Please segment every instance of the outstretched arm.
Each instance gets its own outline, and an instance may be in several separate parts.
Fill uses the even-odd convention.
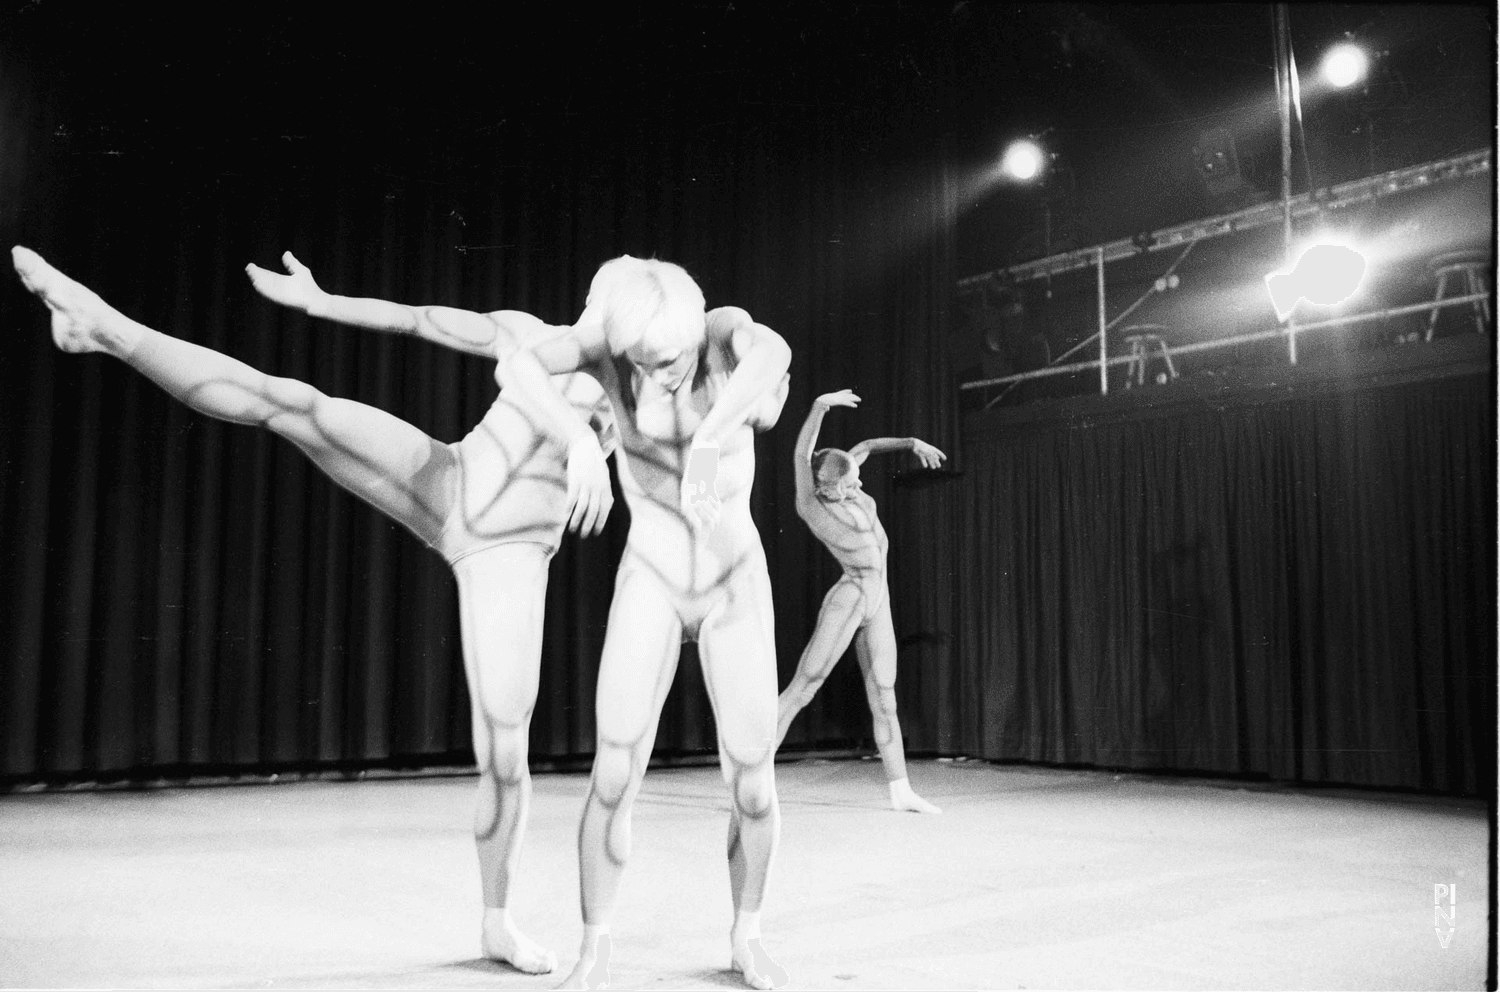
[[[755,414],[767,396],[775,395],[788,371],[792,352],[779,334],[755,322],[746,311],[735,307],[721,307],[707,314],[707,333],[711,343],[729,346],[737,361],[725,387],[695,433],[693,447],[717,447]]]
[[[905,451],[910,451],[917,456],[924,468],[938,469],[947,456],[934,446],[915,438],[877,438],[860,442],[848,452],[857,464],[862,464],[870,454]]]
[[[544,418],[544,428],[565,445],[580,441],[588,431],[547,377],[547,372],[530,349],[568,329],[551,327],[533,316],[515,310],[484,314],[441,306],[416,307],[372,298],[352,298],[326,293],[316,283],[309,268],[287,251],[282,258],[289,274],[274,273],[250,263],[246,269],[256,289],[267,298],[317,318],[390,333],[410,334],[447,347],[498,361],[497,378],[503,388],[516,390],[520,400]],[[573,371],[577,364],[551,371]]]
[[[377,299],[344,297],[326,293],[316,283],[309,269],[288,252],[281,258],[289,274],[278,274],[251,264],[246,269],[256,289],[270,300],[319,318],[390,333],[411,334],[447,347],[497,360],[496,376],[501,386],[538,417],[539,427],[566,447],[571,514],[569,528],[590,535],[602,530],[612,499],[604,455],[593,432],[551,382],[544,367],[524,340],[528,334],[541,340],[549,326],[529,315],[509,310],[490,315],[446,307],[415,307]],[[582,355],[575,349],[575,365],[558,372],[577,369]]]
[[[832,406],[856,407],[861,399],[850,390],[844,389],[833,393],[823,394],[816,399],[799,433],[795,450],[794,463],[797,506],[801,509],[813,501],[816,486],[812,471],[811,460],[824,416]]]
[[[412,334],[441,345],[484,357],[495,357],[496,327],[494,321],[482,314],[440,306],[417,307],[371,298],[351,298],[327,293],[318,286],[309,268],[298,261],[289,251],[281,257],[288,274],[272,272],[250,263],[246,270],[256,290],[272,301],[315,317],[349,325],[391,333]]]

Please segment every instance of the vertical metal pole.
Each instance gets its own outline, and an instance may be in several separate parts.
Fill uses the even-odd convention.
[[[1108,394],[1107,335],[1104,261],[1104,250],[1102,244],[1096,250],[1098,319],[1099,357],[1099,369],[1101,394]]]
[[[1050,257],[1051,253],[1052,222],[1050,204],[1050,199],[1045,198],[1044,192],[1043,208],[1044,212],[1044,241],[1045,257]],[[1049,273],[1046,282],[1046,300],[1051,301],[1053,297],[1052,278]]]
[[[1281,186],[1283,214],[1284,265],[1290,267],[1293,261],[1291,257],[1292,243],[1291,179],[1292,163],[1291,122],[1291,69],[1288,7],[1286,3],[1274,4],[1275,56],[1281,147]],[[1297,362],[1295,324],[1290,318],[1287,324],[1289,359],[1292,364]]]

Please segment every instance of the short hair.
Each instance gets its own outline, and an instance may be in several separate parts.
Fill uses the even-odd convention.
[[[586,306],[600,311],[610,352],[617,357],[644,339],[661,348],[697,351],[706,336],[706,306],[703,293],[691,276],[680,266],[656,259],[641,259],[625,255],[602,264],[592,280]]]
[[[854,461],[848,453],[836,448],[824,448],[813,452],[811,463],[815,485],[819,487],[833,484],[844,478],[854,465]]]

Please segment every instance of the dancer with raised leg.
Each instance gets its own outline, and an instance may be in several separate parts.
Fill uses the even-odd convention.
[[[533,974],[555,969],[556,956],[524,936],[510,919],[508,903],[518,863],[531,789],[527,758],[529,721],[536,697],[548,565],[566,525],[585,535],[601,530],[612,502],[605,457],[614,440],[611,412],[597,383],[582,374],[548,379],[531,354],[512,339],[502,322],[471,312],[329,296],[289,253],[284,257],[290,276],[249,267],[256,287],[271,299],[321,317],[391,332],[409,333],[496,360],[502,392],[476,429],[456,444],[443,444],[394,416],[363,404],[329,397],[301,381],[270,377],[228,356],[157,332],[132,320],[25,248],[16,247],[12,259],[24,283],[51,308],[54,341],[65,352],[104,351],[129,364],[198,412],[217,419],[265,427],[295,444],[332,480],[403,525],[449,561],[458,583],[463,653],[472,707],[474,744],[480,775],[475,825],[484,901],[481,938],[484,955]]]
[[[879,438],[862,441],[847,452],[832,448],[814,450],[824,416],[832,406],[855,408],[861,399],[848,389],[818,396],[799,434],[795,455],[797,513],[843,568],[844,574],[825,597],[813,634],[803,653],[793,680],[779,696],[777,739],[778,749],[794,717],[808,704],[853,641],[862,673],[893,809],[938,814],[939,809],[914,793],[908,780],[902,736],[896,710],[895,686],[897,651],[890,608],[886,567],[888,542],[873,499],[861,490],[860,467],[871,453],[911,451],[925,468],[938,468],[946,456],[935,447],[915,438]]]
[[[651,754],[661,710],[685,640],[696,640],[717,727],[721,769],[732,794],[727,855],[735,917],[730,931],[731,965],[754,988],[778,987],[787,977],[760,945],[760,913],[779,832],[773,761],[776,726],[776,664],[771,590],[764,552],[748,504],[755,469],[753,432],[774,426],[785,399],[790,350],[779,336],[734,307],[706,313],[701,290],[684,270],[669,263],[626,256],[603,264],[593,280],[584,313],[571,327],[551,327],[526,314],[513,313],[515,335],[530,341],[548,372],[586,371],[600,381],[616,412],[621,437],[615,464],[632,522],[617,577],[597,684],[597,747],[579,834],[581,905],[585,932],[579,960],[563,987],[582,988],[595,981],[606,963],[614,903],[631,844],[631,810]]]

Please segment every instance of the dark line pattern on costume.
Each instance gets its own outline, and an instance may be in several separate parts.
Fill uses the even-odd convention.
[[[853,640],[866,624],[866,597],[862,589],[851,583],[850,587],[855,589],[855,600],[842,618],[836,613],[824,614],[822,610],[793,678],[783,694],[797,690],[800,705],[805,706],[826,680]],[[823,643],[830,644],[821,660],[808,654],[819,642],[819,634],[836,622],[839,626],[833,627],[834,639]],[[830,591],[830,596],[848,580],[842,579]]]
[[[316,461],[315,457],[298,441],[269,425],[276,416],[301,416],[323,445],[360,467],[405,497],[413,509],[420,513],[435,533],[440,531],[443,521],[421,498],[415,488],[402,483],[380,468],[376,462],[355,452],[345,444],[335,439],[319,421],[314,411],[320,400],[334,400],[310,385],[292,380],[309,391],[312,397],[309,403],[301,407],[273,398],[265,387],[255,391],[230,379],[209,379],[182,390],[177,399],[199,413],[221,421],[259,426],[283,437]],[[273,408],[274,412],[244,422],[211,412],[197,398],[198,394],[215,386],[228,386],[239,390]],[[355,491],[346,484],[340,486],[369,503],[369,497]],[[386,515],[394,517],[393,512],[381,509]],[[397,520],[404,525],[408,522]]]
[[[479,706],[488,732],[488,773],[496,783],[502,783],[512,788],[518,788],[524,779],[526,770],[525,763],[516,763],[515,775],[504,779],[498,774],[499,762],[497,758],[496,743],[500,736],[497,729],[514,733],[528,727],[535,708],[535,703],[528,707],[523,717],[519,721],[509,722],[497,719],[485,708],[481,688],[477,685],[474,690],[479,697]],[[489,825],[481,830],[476,822],[475,836],[478,840],[487,841],[493,838],[503,818],[504,805],[500,798],[505,790],[497,790],[495,809]]]
[[[632,528],[632,543],[628,541],[617,578],[616,598],[629,583],[640,582],[657,586],[642,593],[672,612],[676,621],[667,625],[669,640],[683,633],[697,640],[700,628],[718,608],[728,608],[726,598],[715,594],[723,588],[733,600],[736,578],[765,554],[751,524],[749,545],[711,583],[699,589],[700,536],[682,507],[681,486],[691,442],[679,396],[669,396],[667,438],[640,431],[638,383],[633,366],[616,356],[600,365],[600,381],[612,403],[630,415],[617,420],[620,441],[618,465],[626,479],[627,506],[656,508],[682,528],[689,546],[686,586],[646,556],[652,543]],[[580,826],[579,843],[582,851],[587,837],[602,834],[603,858],[616,870],[624,869],[626,854],[613,846],[619,816],[629,816],[624,798],[639,786],[649,754],[669,678],[675,674],[680,651],[678,644],[664,644],[661,655],[664,660],[651,691],[649,715],[636,736],[622,741],[600,733],[595,782],[591,782],[590,799]],[[735,758],[720,738],[733,792],[730,847],[731,857],[744,855],[739,839],[740,817],[749,815],[758,823],[775,812],[774,785],[758,815],[747,811],[741,794],[744,777],[771,760],[774,751],[768,746],[760,764],[748,765]],[[609,801],[596,790],[601,758],[609,762],[608,776],[614,777],[623,753],[630,776],[623,790]],[[693,390],[710,381],[706,342],[693,378]],[[582,875],[586,922],[594,922],[589,913],[606,908],[591,906],[590,869],[585,865]],[[721,714],[713,693],[709,651],[706,646],[699,653],[708,667],[710,700],[717,718]],[[618,634],[612,621],[606,644],[607,653]],[[727,498],[744,495],[738,489]]]
[[[642,776],[650,756],[650,744],[654,744],[654,735],[659,715],[659,701],[664,699],[666,687],[676,672],[677,660],[674,656],[669,662],[660,665],[650,698],[656,717],[647,717],[645,724],[634,738],[624,741],[609,739],[601,731],[597,737],[601,753],[605,748],[623,749],[629,758],[629,774],[620,794],[611,801],[600,795],[595,782],[591,777],[589,800],[597,802],[606,812],[603,831],[605,856],[617,867],[623,869],[627,858],[616,853],[611,842],[617,816],[622,815],[621,807],[631,790],[631,785]],[[674,638],[666,637],[668,642],[658,654],[659,659],[667,657],[667,652],[676,650],[678,645],[670,643]],[[580,836],[587,824],[587,809],[580,823]],[[643,761],[639,753],[643,744],[648,744]],[[653,738],[651,742],[644,741],[649,733]]]

